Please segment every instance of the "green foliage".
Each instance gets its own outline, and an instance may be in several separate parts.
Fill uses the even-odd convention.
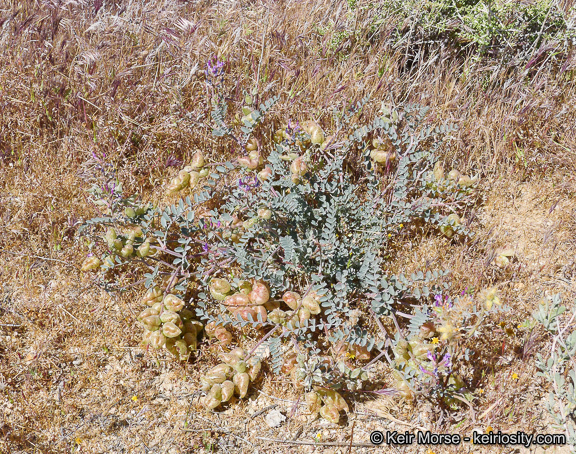
[[[573,309],[567,322],[562,316],[567,310],[566,306],[562,305],[560,295],[554,295],[550,300],[544,301],[533,314],[534,319],[541,323],[552,337],[552,344],[549,355],[543,356],[538,353],[536,364],[540,371],[538,375],[544,377],[553,387],[545,404],[548,411],[559,428],[565,432],[567,438],[567,442],[571,447],[572,452],[575,452],[576,440],[576,426],[573,415],[576,408],[576,365],[574,361],[576,354],[576,330],[572,327],[576,316],[576,309]]]

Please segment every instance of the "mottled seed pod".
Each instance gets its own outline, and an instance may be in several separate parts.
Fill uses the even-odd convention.
[[[101,265],[102,263],[99,258],[95,256],[90,256],[92,257],[87,257],[84,261],[81,268],[81,271],[89,271],[98,269]]]
[[[279,309],[281,304],[280,301],[270,300],[264,304],[264,308],[269,312],[274,310]]]
[[[335,424],[338,424],[340,417],[339,411],[335,406],[331,405],[325,405],[320,408],[320,415],[326,420]]]
[[[301,307],[298,312],[299,321],[301,326],[305,324],[306,321],[310,319],[311,315],[310,311],[306,308],[305,307]]]
[[[292,163],[290,166],[290,170],[293,175],[298,176],[302,176],[305,174],[307,170],[307,166],[305,161],[304,161],[302,157],[297,157]]]
[[[433,351],[434,350],[433,346],[422,342],[418,340],[409,341],[410,348],[414,357],[419,360],[422,360],[426,358],[429,351]]]
[[[110,249],[113,249],[117,251],[121,251],[124,246],[124,245],[122,241],[123,240],[117,239],[113,241],[112,248]]]
[[[183,323],[180,317],[177,313],[167,310],[165,311],[164,311],[160,314],[160,318],[163,323],[172,323],[176,325],[178,327],[182,329],[183,327]]]
[[[265,168],[258,173],[258,177],[259,177],[261,181],[266,181],[271,177],[272,173],[271,167],[267,166]]]
[[[248,368],[247,372],[251,382],[255,381],[261,370],[261,361],[255,358],[250,358],[248,361]]]
[[[459,171],[455,169],[452,169],[448,174],[448,179],[455,182],[458,181],[461,175]]]
[[[265,220],[269,220],[272,216],[272,212],[270,209],[262,208],[260,209],[258,209],[257,213],[259,217]]]
[[[313,296],[309,295],[302,299],[302,307],[307,309],[310,313],[310,314],[315,315],[320,314],[321,310],[319,302],[313,297]]]
[[[246,372],[247,368],[247,366],[246,362],[242,360],[238,360],[232,367],[238,373],[242,373]]]
[[[221,401],[222,397],[222,389],[220,384],[214,384],[211,388],[208,394],[213,398],[219,401]]]
[[[476,182],[468,176],[464,175],[465,176],[461,176],[458,180],[458,185],[465,188],[473,186],[473,184]]]
[[[214,383],[222,383],[227,377],[231,376],[232,372],[232,368],[226,364],[220,364],[210,369],[205,375],[205,378],[210,381]]]
[[[215,332],[215,336],[218,340],[223,346],[229,345],[232,341],[232,334],[222,327],[218,327]]]
[[[209,173],[209,169],[205,168],[203,168],[203,169],[199,171],[199,176],[200,178],[204,178],[208,176],[210,172]]]
[[[251,170],[255,170],[258,166],[258,161],[250,159],[249,157],[239,157],[238,160],[239,165],[246,168]]]
[[[205,328],[205,332],[208,337],[211,338],[215,336],[215,332],[218,327],[218,325],[214,322],[210,322],[206,324]]]
[[[338,410],[345,410],[346,412],[350,411],[348,405],[344,399],[339,393],[334,390],[320,390],[319,393],[326,405],[334,406]]]
[[[246,150],[250,151],[254,151],[258,150],[259,146],[258,142],[256,138],[253,137],[249,139],[246,145]]]
[[[226,295],[230,292],[231,288],[230,284],[226,279],[215,278],[210,281],[210,287],[209,285],[210,292],[213,298],[219,301],[223,301],[226,297]]]
[[[134,252],[134,248],[133,248],[132,244],[127,244],[121,249],[120,254],[121,256],[125,258],[128,258],[132,256]]]
[[[251,303],[259,305],[263,305],[269,300],[270,296],[270,290],[268,285],[264,281],[259,280],[254,282],[252,286],[252,290],[248,296]]]
[[[254,217],[252,218],[247,220],[242,223],[242,227],[246,230],[248,230],[258,223],[259,222],[259,218],[258,217]]]
[[[132,218],[136,217],[136,211],[131,207],[126,207],[125,210],[125,214],[128,218],[132,219]]]
[[[182,332],[182,330],[175,324],[171,322],[167,322],[169,323],[164,323],[162,327],[162,332],[166,337],[171,338],[175,338],[179,336]]]
[[[233,382],[229,380],[225,380],[221,385],[221,402],[227,402],[233,397],[234,393],[235,386]]]
[[[203,153],[200,151],[196,151],[196,152],[193,156],[191,162],[191,167],[196,170],[198,170],[205,166],[205,161]]]
[[[268,314],[268,320],[276,324],[283,324],[286,320],[286,316],[287,316],[286,312],[283,311],[279,309],[274,310]]]
[[[316,144],[320,145],[325,141],[325,137],[323,132],[321,128],[317,127],[319,128],[313,130],[311,134],[311,143]]]
[[[296,353],[293,352],[286,355],[285,358],[281,371],[285,374],[288,374],[296,367],[297,363],[297,357]]]
[[[247,281],[241,281],[238,286],[240,293],[241,293],[245,295],[249,295],[252,290],[252,286],[251,282]]]
[[[315,415],[320,411],[321,405],[321,399],[317,392],[313,391],[306,393],[305,397],[305,401],[309,412],[314,415]]]
[[[292,310],[296,310],[300,302],[301,298],[300,294],[299,294],[295,292],[288,291],[287,290],[282,297],[282,299]]]
[[[180,316],[184,323],[189,322],[193,320],[194,314],[191,310],[187,309],[182,309],[179,313]],[[198,323],[203,329],[203,325],[199,322],[195,322]]]
[[[201,389],[202,391],[207,392],[209,391],[213,384],[204,377],[200,377]]]
[[[248,390],[248,386],[250,381],[249,375],[246,373],[238,373],[234,375],[233,380],[235,387],[235,392],[240,398],[244,398],[247,394]]]
[[[151,333],[149,340],[149,344],[154,348],[158,349],[162,347],[166,344],[166,338],[159,330]]]
[[[164,311],[164,306],[161,302],[159,303],[154,303],[151,307],[156,313],[158,316],[163,309]]]
[[[190,351],[195,351],[197,348],[197,338],[195,334],[193,333],[185,333],[183,337],[183,339],[188,347]]]
[[[208,395],[203,398],[202,402],[205,408],[209,409],[207,410],[212,410],[217,407],[221,404],[221,401],[216,399],[209,395]]]
[[[145,330],[142,336],[141,346],[146,346],[150,344],[150,339],[153,332],[151,331]]]
[[[160,311],[156,310],[156,308],[151,307],[144,310],[138,315],[137,319],[140,320],[153,315],[159,315]]]
[[[433,337],[436,332],[436,329],[434,323],[430,321],[428,321],[423,324],[420,329],[419,336],[419,337],[423,339],[427,339]]]
[[[461,224],[461,220],[459,216],[457,214],[453,213],[454,214],[450,214],[447,218],[448,219],[446,220],[452,224],[457,226]]]
[[[181,190],[185,188],[189,185],[191,176],[188,172],[182,170],[176,178],[174,178],[168,186],[168,191],[173,193]]]
[[[143,258],[148,256],[150,251],[150,245],[149,241],[145,241],[138,247],[137,252],[137,256]]]
[[[145,328],[150,331],[154,331],[158,330],[161,324],[161,323],[160,319],[158,315],[151,315],[149,316],[141,319],[140,321],[144,327]]]
[[[227,306],[231,306],[235,307],[242,306],[246,306],[250,304],[250,300],[249,296],[242,293],[235,293],[237,294],[230,295],[226,297],[225,298],[223,304]]]
[[[161,290],[158,286],[154,286],[147,290],[141,301],[144,304],[148,306],[152,306],[156,303],[161,302],[163,298],[163,294]]]
[[[112,248],[114,247],[114,242],[117,238],[117,235],[115,229],[111,228],[109,228],[106,233],[105,236],[105,238],[109,247]]]
[[[169,295],[166,295],[163,301],[164,306],[169,310],[173,312],[177,312],[183,309],[185,304],[183,300],[172,294],[167,294]]]
[[[441,163],[440,162],[436,162],[433,170],[433,174],[436,181],[443,181],[444,179],[444,169]]]

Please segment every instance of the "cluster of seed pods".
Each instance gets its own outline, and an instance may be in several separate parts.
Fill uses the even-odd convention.
[[[164,294],[158,286],[148,290],[141,301],[149,307],[139,314],[138,320],[145,329],[142,343],[157,349],[164,347],[181,360],[186,360],[192,351],[196,351],[199,336],[203,329],[203,324],[193,318],[193,312],[184,308],[185,302],[174,294]]]
[[[201,379],[202,388],[207,394],[203,400],[203,405],[208,409],[213,409],[217,407],[222,403],[227,402],[236,394],[239,398],[243,398],[247,395],[250,382],[255,381],[261,369],[261,361],[254,358],[246,359],[245,351],[241,348],[235,348],[230,352],[221,354],[222,363],[209,370]]]
[[[344,410],[346,412],[350,411],[348,405],[342,396],[337,391],[330,389],[323,389],[319,388],[319,389],[306,393],[305,399],[309,412],[314,416],[318,415],[331,422],[337,424],[340,419],[340,411]]]
[[[168,186],[167,189],[169,193],[176,193],[188,187],[194,189],[202,177],[203,179],[209,175],[209,169],[205,168],[205,161],[203,153],[201,151],[197,151],[193,156],[191,163],[179,172],[178,176],[173,179]]]

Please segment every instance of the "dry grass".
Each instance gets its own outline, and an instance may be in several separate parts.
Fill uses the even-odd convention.
[[[369,43],[362,34],[331,47],[335,34],[344,29],[368,30],[369,13],[349,14],[344,0],[186,2],[173,0],[104,2],[0,0],[0,350],[0,452],[196,452],[218,446],[223,452],[346,452],[348,448],[292,446],[258,440],[254,437],[311,440],[320,432],[322,441],[367,442],[371,429],[424,427],[441,432],[465,432],[490,425],[505,432],[550,432],[544,410],[538,404],[547,391],[541,378],[535,378],[533,355],[547,344],[541,331],[530,333],[517,329],[545,292],[561,292],[573,301],[576,284],[575,244],[576,92],[570,55],[563,73],[544,66],[495,70],[491,64],[472,66],[465,56],[455,56],[447,49],[432,49],[413,55],[410,67],[405,49],[392,49],[383,28]],[[431,122],[452,121],[460,127],[443,155],[447,165],[482,175],[486,201],[468,216],[479,240],[463,246],[434,236],[412,243],[406,237],[405,252],[396,265],[410,270],[427,261],[452,269],[456,289],[499,284],[507,304],[514,309],[514,319],[494,321],[494,335],[475,347],[491,352],[485,377],[474,377],[474,389],[483,389],[471,414],[467,409],[449,419],[439,417],[434,408],[418,408],[397,399],[361,402],[341,428],[318,421],[309,424],[299,413],[278,429],[270,429],[253,413],[274,403],[291,415],[297,394],[288,381],[268,374],[251,398],[214,415],[201,412],[196,392],[199,372],[215,361],[217,346],[205,347],[195,360],[180,366],[167,355],[146,353],[136,346],[140,333],[133,320],[138,308],[137,291],[110,297],[77,270],[88,247],[77,231],[79,224],[97,212],[85,195],[93,174],[90,157],[95,152],[114,165],[127,188],[155,200],[169,171],[169,159],[187,161],[198,147],[215,161],[236,151],[211,135],[203,68],[213,54],[225,60],[230,109],[240,108],[245,92],[257,87],[262,99],[282,94],[271,121],[313,118],[331,130],[331,107],[340,109],[370,93],[374,100],[368,113],[380,103],[420,102],[431,107]],[[504,272],[490,265],[490,253],[507,243],[516,250],[516,260]],[[509,378],[514,371],[521,377],[517,382]],[[373,452],[365,448],[353,448],[353,452]]]

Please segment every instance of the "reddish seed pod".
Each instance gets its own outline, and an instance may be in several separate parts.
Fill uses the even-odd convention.
[[[282,296],[282,300],[293,310],[297,310],[296,309],[298,306],[301,299],[301,295],[295,292],[288,291]]]
[[[270,293],[269,286],[264,282],[260,280],[254,282],[252,286],[252,290],[249,295],[249,299],[251,303],[261,305],[265,304],[270,299]]]
[[[250,300],[249,296],[242,293],[237,293],[233,295],[231,295],[226,297],[223,303],[224,305],[228,306],[232,306],[236,307],[241,306],[246,306],[250,304]]]

